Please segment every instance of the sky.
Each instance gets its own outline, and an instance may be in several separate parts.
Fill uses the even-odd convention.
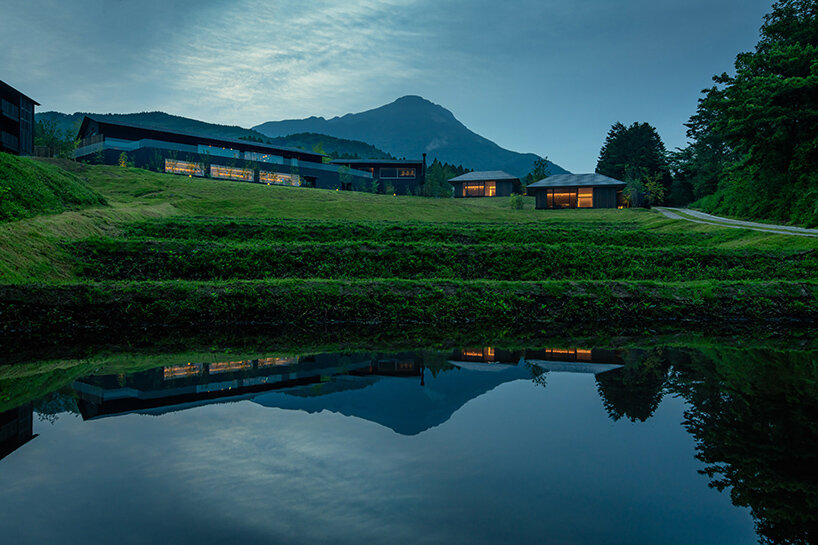
[[[648,122],[657,128],[668,150],[686,145],[684,122],[694,113],[701,90],[712,85],[711,76],[732,70],[736,54],[753,48],[772,0],[573,0],[149,0],[0,0],[0,79],[42,103],[38,111],[121,113],[158,110],[209,122],[250,127],[267,121],[318,116],[329,117],[373,109],[405,95],[419,95],[448,109],[470,129],[510,150],[537,153],[573,172],[593,172],[606,133],[613,123]]]

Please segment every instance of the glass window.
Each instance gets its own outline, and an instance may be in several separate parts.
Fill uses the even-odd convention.
[[[275,173],[277,172],[259,171],[259,181],[262,183],[278,185],[296,186],[297,187],[303,185],[303,180],[299,175]]]
[[[179,174],[191,176],[204,176],[205,173],[203,164],[190,162],[180,161],[169,159],[165,159],[165,172],[168,173]]]
[[[578,188],[578,208],[593,208],[593,188]]]
[[[416,175],[416,170],[413,168],[401,168],[398,173],[398,177],[403,178],[414,178]]]
[[[553,208],[567,208],[571,207],[571,203],[572,191],[560,188],[554,190],[553,199]]]
[[[254,169],[245,169],[228,167],[220,165],[211,165],[211,177],[221,179],[248,181],[252,182],[254,179]]]
[[[398,168],[380,168],[379,173],[379,177],[383,179],[384,178],[398,178]]]
[[[492,181],[490,182],[486,182],[485,185],[485,195],[489,197],[492,197],[496,196],[496,182]]]
[[[480,197],[484,196],[485,192],[485,184],[482,182],[464,182],[463,187],[464,196],[473,197]]]

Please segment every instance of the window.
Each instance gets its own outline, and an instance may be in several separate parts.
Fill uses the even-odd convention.
[[[241,158],[241,152],[230,148],[203,145],[199,144],[198,147],[198,153],[205,155],[225,157],[237,159]]]
[[[379,168],[379,178],[383,179],[385,178],[387,179],[392,178],[390,179],[398,178],[398,168]]]
[[[284,174],[266,171],[259,171],[259,180],[261,183],[292,186],[298,187],[303,185],[303,181],[300,176],[291,174]]]
[[[254,179],[254,169],[245,169],[228,167],[220,165],[211,165],[211,177],[221,179],[244,181],[252,182]]]
[[[490,182],[486,182],[485,185],[485,196],[492,197],[496,196],[496,182],[492,181]]]
[[[398,177],[403,178],[414,178],[416,175],[416,170],[413,168],[401,168],[398,173]]]
[[[578,188],[578,197],[577,206],[580,208],[593,208],[593,188]]]
[[[480,197],[484,196],[485,190],[485,184],[482,182],[463,182],[463,192],[464,196],[469,197]]]
[[[165,159],[165,172],[168,173],[179,174],[191,176],[205,176],[204,165],[200,163],[194,163],[169,159]]]
[[[553,189],[547,189],[547,208],[576,208],[578,205],[578,194],[576,188],[555,188]]]
[[[280,156],[259,153],[257,152],[246,151],[248,152],[244,152],[244,159],[249,161],[269,163],[276,164],[284,164],[284,158]]]

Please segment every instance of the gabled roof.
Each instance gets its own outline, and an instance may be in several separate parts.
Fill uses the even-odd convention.
[[[20,95],[30,101],[36,106],[40,106],[40,103],[32,99],[23,93],[6,83],[0,80],[0,89],[4,89],[7,91],[9,90]]]
[[[550,176],[534,183],[528,185],[527,189],[549,188],[560,187],[624,187],[627,183],[601,174],[593,173],[588,174],[565,174]]]
[[[471,172],[455,177],[449,180],[449,183],[455,183],[473,181],[496,181],[505,180],[518,181],[520,179],[503,171],[477,171],[475,172]]]
[[[96,123],[102,132],[104,126],[119,128],[124,128],[146,133],[152,133],[154,139],[161,140],[165,137],[173,137],[185,139],[192,139],[202,143],[215,144],[227,144],[238,145],[245,149],[267,152],[281,151],[304,157],[308,157],[317,162],[321,162],[323,155],[302,149],[268,144],[245,140],[226,137],[220,137],[177,131],[171,131],[152,126],[131,124],[126,122],[114,121],[99,117],[85,115],[77,136],[81,139],[91,122]]]

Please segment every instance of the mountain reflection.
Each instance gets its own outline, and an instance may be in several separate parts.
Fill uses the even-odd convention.
[[[603,408],[612,421],[646,422],[654,415],[666,394],[686,400],[683,425],[695,440],[697,455],[712,487],[730,494],[733,504],[750,508],[760,541],[773,544],[818,543],[818,371],[818,359],[814,352],[734,349],[730,348],[549,348],[518,350],[477,346],[445,352],[432,351],[295,355],[169,365],[144,371],[81,377],[70,386],[43,398],[0,413],[0,460],[34,439],[32,415],[35,411],[42,420],[51,420],[60,412],[77,410],[85,420],[130,413],[159,414],[214,403],[250,400],[262,407],[311,413],[328,411],[373,422],[404,436],[415,436],[446,422],[467,403],[511,381],[529,380],[547,389],[551,373],[592,373]]]

